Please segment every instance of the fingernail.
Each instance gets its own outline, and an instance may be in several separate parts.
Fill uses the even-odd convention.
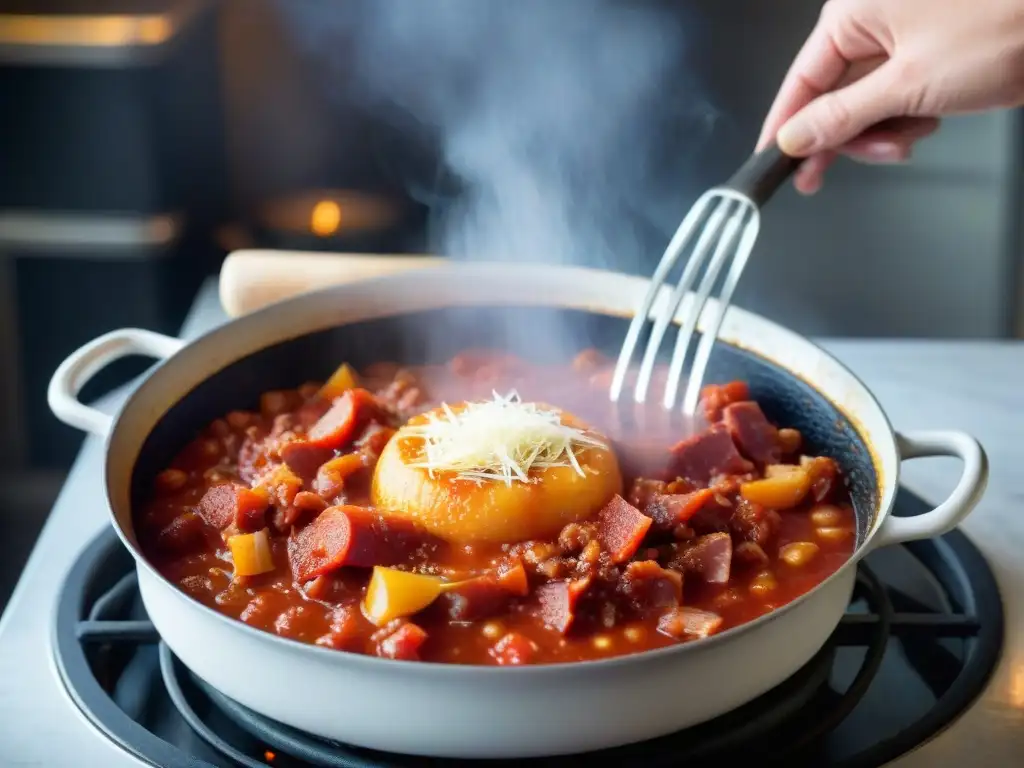
[[[909,153],[905,148],[898,144],[891,142],[871,142],[864,149],[866,155],[872,160],[882,163],[896,163],[904,161],[909,158]]]
[[[810,154],[815,150],[816,138],[809,125],[798,119],[793,119],[783,125],[776,136],[776,140],[781,150],[790,156],[802,156]]]
[[[798,174],[795,180],[795,186],[798,192],[806,196],[811,196],[815,194],[820,190],[823,181],[820,176],[802,176]]]

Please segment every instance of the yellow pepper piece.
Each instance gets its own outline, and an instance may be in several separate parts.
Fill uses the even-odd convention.
[[[779,465],[766,468],[767,477],[764,479],[741,484],[740,494],[749,501],[774,510],[788,509],[796,506],[804,499],[810,490],[812,483],[811,474],[802,468]]]
[[[437,577],[411,573],[390,568],[376,566],[373,570],[363,605],[365,616],[379,626],[383,626],[393,619],[412,615],[429,606],[445,589],[446,583]]]
[[[355,372],[346,362],[339,366],[328,380],[321,388],[318,393],[319,397],[325,400],[331,401],[338,397],[346,391],[357,387],[357,377]]]
[[[266,527],[258,532],[247,534],[239,534],[228,537],[227,543],[231,552],[234,565],[234,571],[236,576],[251,576],[256,575],[274,570],[274,566],[268,531]]]

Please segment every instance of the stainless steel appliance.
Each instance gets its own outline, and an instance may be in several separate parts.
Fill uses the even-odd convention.
[[[0,457],[9,468],[60,469],[72,458],[80,441],[45,414],[45,401],[40,399],[49,369],[86,336],[113,322],[172,329],[178,325],[202,277],[217,264],[209,233],[224,204],[217,17],[213,3],[202,0],[150,0],[143,2],[46,0],[42,2],[0,2],[0,168],[0,285],[9,300],[0,304],[3,332],[0,344],[0,412]],[[126,380],[139,366],[131,364],[99,385],[96,394]]]

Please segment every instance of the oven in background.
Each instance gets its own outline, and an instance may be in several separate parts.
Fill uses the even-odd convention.
[[[80,435],[55,421],[46,406],[47,381],[61,358],[97,334],[125,324],[176,332],[203,277],[217,267],[219,255],[209,235],[225,203],[216,4],[202,0],[10,0],[0,3],[0,249],[0,483],[9,491],[0,522],[8,555],[0,572],[0,602],[18,570],[82,441]],[[88,396],[101,394],[143,370],[146,362],[132,359],[89,389]]]

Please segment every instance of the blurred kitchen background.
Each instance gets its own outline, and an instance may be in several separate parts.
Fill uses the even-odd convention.
[[[438,233],[460,209],[475,180],[453,165],[443,128],[416,112],[443,104],[448,115],[473,111],[458,98],[484,103],[504,81],[489,79],[495,57],[518,56],[514,72],[538,74],[522,43],[529,39],[543,77],[608,106],[599,122],[614,139],[598,146],[585,126],[539,121],[528,138],[539,162],[558,168],[565,155],[595,181],[565,192],[581,199],[615,188],[617,214],[602,217],[625,233],[631,248],[594,254],[594,259],[630,271],[650,272],[677,221],[699,190],[724,178],[749,150],[782,74],[821,8],[815,0],[667,0],[631,3],[660,21],[659,59],[636,63],[627,45],[646,44],[633,38],[620,51],[604,36],[635,26],[597,23],[592,16],[613,0],[562,0],[553,14],[539,2],[379,0],[0,0],[0,464],[2,560],[0,606],[4,602],[82,440],[50,415],[45,396],[47,381],[60,360],[81,343],[121,325],[175,333],[205,279],[215,275],[225,252],[242,247],[420,253],[439,246]],[[871,168],[840,164],[819,196],[805,201],[787,189],[773,202],[737,302],[811,335],[1011,338],[1021,334],[1021,128],[1017,112],[953,120],[924,145],[909,167]],[[87,399],[123,383],[142,369],[130,362],[89,385]],[[635,66],[658,72],[637,86],[614,75]],[[387,34],[368,28],[381,8],[389,9]],[[530,111],[529,97],[513,93],[513,118]],[[521,35],[502,47],[493,40],[495,28]],[[506,121],[499,108],[488,112],[501,130]],[[512,246],[545,244],[519,235]],[[376,49],[361,50],[372,31]],[[534,252],[525,258],[561,258]]]

